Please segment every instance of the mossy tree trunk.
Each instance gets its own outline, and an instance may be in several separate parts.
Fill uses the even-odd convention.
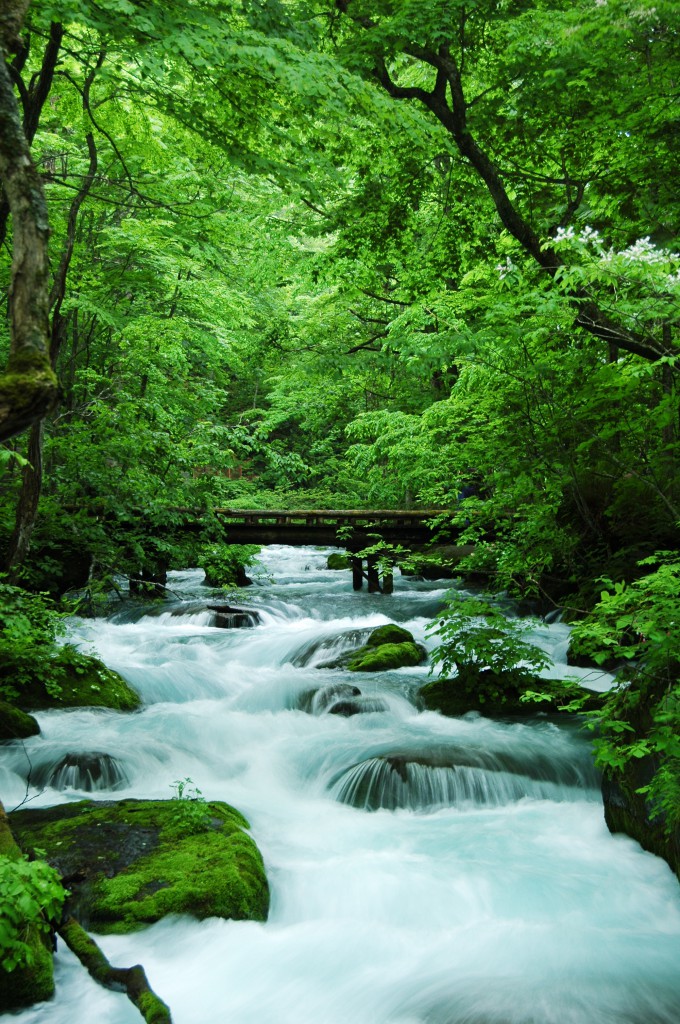
[[[28,4],[26,0],[9,0],[0,19],[0,178],[11,214],[13,230],[12,266],[9,293],[10,351],[6,371],[0,378],[0,440],[5,440],[25,430],[46,415],[57,404],[58,386],[49,357],[49,271],[47,250],[49,234],[47,207],[40,177],[32,161],[7,60],[8,54],[16,52],[22,47],[19,35]]]
[[[73,917],[69,916],[58,926],[58,933],[94,979],[104,987],[117,991],[124,991],[140,1012],[147,1024],[171,1024],[170,1008],[152,991],[142,965],[136,965],[130,968],[117,968],[111,965],[100,948],[91,937]]]
[[[9,571],[22,562],[28,552],[37,515],[42,488],[43,476],[42,448],[44,432],[44,420],[37,420],[31,427],[28,449],[28,465],[24,467],[21,487],[16,513],[14,530],[9,542],[4,567]],[[64,335],[64,318],[61,310],[66,291],[67,278],[74,250],[79,211],[93,184],[98,166],[98,156],[92,131],[85,136],[89,157],[88,170],[70,206],[65,242],[59,264],[48,297],[48,305],[51,315],[49,334],[49,358],[51,369],[55,371]],[[83,107],[85,112],[89,112],[90,90],[96,74],[103,64],[105,53],[101,51],[97,61],[86,78],[83,90]]]

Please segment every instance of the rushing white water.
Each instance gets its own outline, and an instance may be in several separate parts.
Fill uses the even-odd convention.
[[[260,611],[262,624],[250,629],[218,630],[207,613],[129,615],[77,623],[77,637],[137,687],[146,705],[132,716],[91,709],[39,714],[43,735],[5,750],[0,780],[7,807],[24,798],[28,753],[32,766],[34,806],[114,792],[116,797],[168,798],[174,781],[190,777],[207,799],[224,799],[245,812],[265,859],[273,897],[268,924],[175,918],[130,936],[101,936],[100,943],[116,965],[144,964],[154,989],[171,1005],[175,1024],[675,1024],[680,1018],[680,890],[667,864],[606,829],[586,736],[541,717],[530,723],[493,722],[476,715],[454,720],[417,709],[417,688],[427,680],[427,667],[363,676],[317,666],[353,644],[370,628],[392,620],[408,627],[422,643],[426,624],[442,604],[442,585],[397,579],[394,596],[353,594],[350,575],[325,570],[326,551],[272,547],[262,555],[268,577],[241,598]],[[11,1018],[22,1024],[133,1024],[140,1016],[125,997],[96,987],[67,950],[57,955],[57,998]],[[563,675],[567,628],[555,623],[533,635],[558,663],[552,675]],[[201,585],[201,572],[175,574],[172,587],[192,601],[216,596]],[[338,682],[346,686],[336,697],[361,706],[349,716],[332,712]],[[604,688],[608,678],[588,676],[587,685]]]

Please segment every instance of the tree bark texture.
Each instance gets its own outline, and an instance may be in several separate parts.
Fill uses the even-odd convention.
[[[58,384],[49,359],[49,272],[47,252],[49,229],[46,203],[41,180],[31,159],[6,58],[3,53],[0,57],[0,181],[3,185],[12,216],[13,232],[13,256],[9,294],[10,350],[6,371],[0,378],[0,440],[4,440],[27,429],[54,408],[58,399]],[[3,17],[2,29],[4,42],[8,19],[15,5]]]

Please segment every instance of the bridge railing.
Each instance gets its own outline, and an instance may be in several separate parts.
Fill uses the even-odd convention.
[[[404,526],[423,523],[438,516],[450,514],[450,510],[441,509],[413,510],[377,510],[373,509],[349,510],[312,510],[248,509],[214,508],[213,513],[220,518],[249,525],[266,524],[286,525],[297,523],[308,525],[367,525],[385,523]]]

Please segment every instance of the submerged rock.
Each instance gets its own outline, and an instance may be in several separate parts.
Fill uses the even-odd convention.
[[[23,851],[30,853],[35,847],[45,851],[45,859],[59,871],[72,894],[66,907],[86,926],[103,933],[125,933],[146,926],[170,914],[185,913],[201,919],[211,916],[266,921],[269,905],[269,891],[260,851],[246,830],[249,822],[237,811],[225,803],[188,800],[125,800],[121,801],[85,801],[49,808],[18,811],[11,815],[11,827]]]
[[[107,753],[95,752],[66,753],[59,761],[35,767],[31,774],[31,782],[38,787],[50,787],[60,790],[71,788],[87,791],[118,789],[128,781],[125,773],[116,759]]]
[[[210,625],[220,628],[247,628],[261,624],[261,617],[258,611],[252,607],[233,605],[225,602],[207,604],[201,601],[191,601],[169,608],[162,608],[155,611],[157,615],[163,614],[168,611],[174,617],[179,617],[187,615],[194,615],[207,612],[211,613]]]
[[[366,696],[361,696],[357,698],[341,700],[331,705],[328,709],[328,713],[348,717],[358,714],[381,712],[388,710],[386,702],[379,698],[374,698]]]
[[[251,608],[240,607],[225,604],[221,605],[207,605],[207,609],[214,613],[214,618],[212,625],[221,628],[248,628],[260,624],[261,620],[259,613],[255,610]]]
[[[326,654],[331,655],[335,653],[335,658],[316,664],[317,668],[339,667],[356,652],[356,645],[364,642],[368,635],[369,631],[365,629],[353,629],[343,632],[315,638],[304,643],[290,658],[291,664],[297,667],[307,667]]]
[[[338,801],[366,810],[406,808],[416,810],[473,803],[478,806],[499,806],[528,796],[557,799],[561,789],[594,790],[599,778],[589,761],[579,764],[530,753],[524,755],[503,750],[472,749],[461,746],[427,751],[389,751],[364,760],[343,770],[331,780],[330,788]]]
[[[345,683],[338,683],[323,687],[314,694],[311,701],[311,709],[312,713],[318,714],[328,710],[330,706],[341,700],[361,696],[361,690],[357,687],[351,684]]]

